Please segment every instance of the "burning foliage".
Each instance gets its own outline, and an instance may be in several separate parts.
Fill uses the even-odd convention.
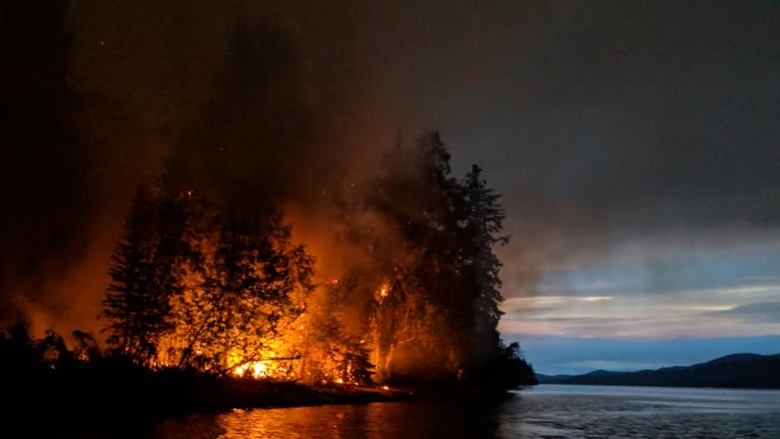
[[[109,322],[109,343],[120,353],[132,358],[139,364],[151,367],[187,367],[222,375],[231,373],[241,375],[251,370],[257,377],[269,373],[282,374],[281,368],[267,366],[265,362],[299,356],[282,341],[298,328],[295,324],[305,309],[307,299],[312,290],[313,261],[300,245],[292,245],[289,227],[283,226],[278,215],[271,213],[264,215],[219,211],[193,196],[193,189],[178,191],[160,185],[154,193],[142,185],[127,220],[125,236],[115,255],[116,264],[110,273],[114,282],[108,289],[102,314]]]
[[[315,285],[315,259],[302,245],[292,242],[292,230],[277,210],[236,209],[200,196],[201,190],[169,179],[167,173],[154,184],[141,186],[127,219],[125,237],[117,250],[103,314],[113,350],[148,368],[189,368],[218,375],[247,376],[323,384],[367,384],[373,382],[481,381],[488,370],[517,352],[504,353],[496,328],[501,313],[498,271],[501,265],[491,248],[508,240],[500,235],[503,211],[475,165],[462,182],[451,176],[448,153],[435,132],[408,148],[399,145],[395,157],[388,157],[386,174],[375,176],[369,197],[342,203],[348,219],[350,211],[374,211],[382,221],[375,224],[343,222],[333,238],[345,245],[364,249],[351,265],[348,260],[341,276]],[[389,227],[400,242],[382,242]],[[394,159],[402,163],[415,163],[416,169],[395,168]]]

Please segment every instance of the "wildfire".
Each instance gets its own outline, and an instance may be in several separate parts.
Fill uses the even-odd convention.
[[[234,375],[240,377],[246,376],[248,372],[253,378],[258,379],[269,377],[268,368],[266,362],[262,361],[258,361],[245,364],[234,369]]]

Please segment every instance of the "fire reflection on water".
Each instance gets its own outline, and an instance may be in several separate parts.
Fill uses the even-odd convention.
[[[462,437],[493,437],[497,424],[495,415],[499,411],[491,410],[487,419],[479,413],[488,413],[477,406],[458,404],[402,403],[374,403],[362,405],[338,405],[294,408],[235,410],[219,415],[199,415],[163,422],[157,432],[158,437],[174,439],[182,438],[203,437],[228,439],[271,438],[373,438]]]

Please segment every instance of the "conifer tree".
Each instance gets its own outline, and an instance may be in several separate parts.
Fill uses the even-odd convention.
[[[503,229],[504,211],[500,204],[500,198],[482,177],[482,171],[477,165],[473,165],[471,170],[460,184],[462,195],[461,213],[465,235],[468,239],[466,246],[469,254],[465,261],[464,275],[472,290],[472,304],[474,313],[473,340],[473,349],[478,361],[488,359],[498,347],[498,333],[496,329],[502,313],[499,306],[503,300],[500,290],[501,284],[499,273],[502,264],[493,250],[494,246],[507,244],[509,237],[500,235]]]
[[[124,236],[113,256],[114,265],[109,272],[112,282],[107,289],[103,304],[103,310],[100,316],[108,320],[105,331],[109,332],[108,343],[116,353],[127,356],[141,363],[148,362],[155,353],[154,338],[159,328],[164,323],[166,305],[163,298],[156,296],[154,291],[155,277],[154,257],[157,245],[157,237],[155,231],[155,208],[151,193],[146,185],[140,185],[137,190],[129,213],[126,218],[124,229]]]
[[[171,298],[183,292],[183,267],[185,263],[197,258],[197,248],[192,245],[192,237],[190,232],[194,207],[191,189],[178,189],[169,180],[161,178],[155,192],[146,184],[140,184],[126,221],[124,237],[114,254],[114,265],[109,272],[112,282],[107,289],[102,316],[109,321],[105,329],[110,333],[108,342],[116,352],[129,357],[137,363],[149,366],[156,365],[158,358],[158,347],[161,337],[173,328],[174,322],[170,320]]]

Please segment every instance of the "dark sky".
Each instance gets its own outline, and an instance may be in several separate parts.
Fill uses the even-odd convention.
[[[228,44],[239,16],[251,23],[280,27],[290,38],[301,66],[299,84],[317,143],[317,172],[349,172],[366,155],[385,148],[400,130],[407,139],[426,129],[438,129],[451,148],[456,171],[463,172],[473,161],[482,164],[489,180],[504,196],[513,243],[503,249],[505,296],[526,301],[508,303],[506,334],[589,335],[587,329],[560,326],[560,318],[606,319],[630,309],[647,309],[644,318],[667,313],[670,293],[689,307],[712,305],[723,311],[757,303],[780,303],[780,43],[780,5],[771,1],[600,1],[542,1],[314,2],[282,7],[273,2],[128,1],[71,0],[65,28],[72,38],[68,82],[84,100],[76,120],[93,140],[88,148],[81,147],[73,162],[72,189],[90,202],[83,221],[72,225],[75,241],[40,260],[68,259],[67,268],[40,268],[51,283],[20,294],[24,297],[66,297],[81,304],[68,311],[58,305],[55,318],[77,322],[85,304],[96,304],[112,243],[134,184],[152,170],[181,133],[197,122],[209,104],[213,83],[229,57]],[[636,332],[625,336],[699,336],[704,315],[683,313],[668,333]],[[779,317],[773,323],[746,329],[730,320],[711,329],[719,335],[780,335]],[[765,289],[758,293],[700,293],[704,289],[746,288],[758,284]],[[34,192],[10,194],[11,210]],[[9,162],[2,166],[37,168],[34,161]],[[529,315],[543,322],[532,328],[518,324]],[[613,302],[594,311],[580,304]],[[23,258],[25,249],[5,252]],[[51,171],[36,174],[45,182]]]

